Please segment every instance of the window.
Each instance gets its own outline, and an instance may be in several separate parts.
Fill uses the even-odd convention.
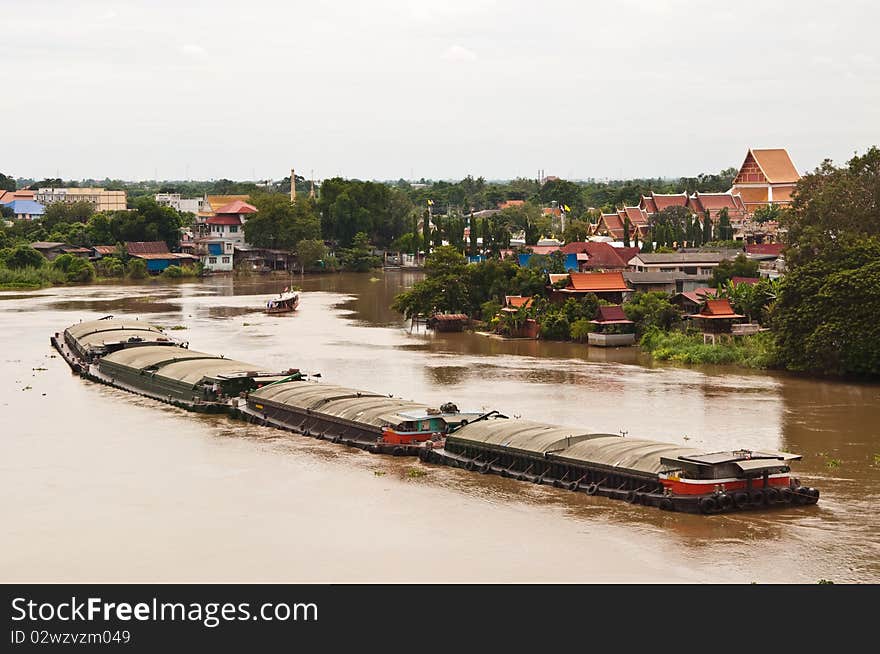
[[[215,257],[209,257],[209,261],[208,259],[209,264],[216,264],[217,262],[217,258]]]
[[[230,262],[230,257],[226,256],[223,256],[222,259],[222,263],[225,264],[229,264]]]
[[[238,226],[233,226],[235,225],[229,227],[230,234],[231,233],[237,233],[238,231]]]

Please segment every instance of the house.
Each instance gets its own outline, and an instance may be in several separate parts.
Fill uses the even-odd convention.
[[[754,285],[760,282],[760,278],[748,277],[733,276],[731,279],[731,283],[735,286],[742,284],[750,285]]]
[[[717,266],[724,260],[729,258],[724,252],[674,252],[672,253],[640,253],[634,256],[628,263],[631,270],[638,272],[677,272],[689,275],[708,277]]]
[[[119,252],[117,245],[98,245],[92,247],[92,258],[96,259],[100,259],[107,256],[117,256]]]
[[[707,299],[700,312],[687,316],[695,321],[703,333],[704,344],[708,339],[715,345],[716,337],[729,336],[733,333],[733,323],[745,317],[734,312],[727,298]]]
[[[626,271],[623,273],[626,283],[633,288],[635,292],[663,292],[671,295],[677,292],[677,284],[680,274],[673,272],[640,272]]]
[[[635,344],[634,321],[628,320],[621,305],[599,305],[596,319],[590,321],[595,327],[595,331],[588,334],[588,344],[601,347],[618,346],[630,346]]]
[[[290,252],[284,250],[264,248],[259,248],[246,244],[234,246],[233,261],[234,268],[243,268],[258,272],[267,272],[275,270],[291,270],[294,257]]]
[[[714,298],[717,293],[716,289],[709,287],[700,287],[692,290],[679,292],[670,299],[670,303],[676,306],[686,315],[698,313],[704,302],[709,298]]]
[[[801,177],[785,149],[750,149],[735,179],[730,192],[740,195],[749,213],[757,209],[771,204],[788,205],[795,187]]]
[[[588,241],[590,242],[573,242],[566,245],[562,248],[562,252],[567,255],[576,254],[578,261],[578,267],[580,271],[595,270],[627,270],[628,262],[639,250],[635,247],[614,247],[605,242]]]
[[[145,260],[148,272],[155,274],[162,272],[171,265],[191,265],[199,261],[198,257],[185,253],[173,253],[168,250],[167,244],[163,241],[156,241],[152,242],[125,242],[125,248],[129,257]]]
[[[13,216],[16,220],[32,220],[41,218],[45,214],[45,209],[44,205],[33,200],[25,199],[15,199],[10,202],[2,205],[11,209]]]
[[[30,246],[44,256],[47,260],[51,261],[62,254],[63,254],[62,249],[66,244],[62,242],[32,242]]]
[[[622,272],[571,272],[568,276],[568,282],[565,287],[551,290],[551,301],[563,302],[570,297],[580,297],[591,293],[604,300],[615,303],[622,303],[623,294],[633,290],[627,286]]]
[[[257,212],[256,207],[242,200],[238,199],[212,210],[212,215],[206,217],[200,229],[201,236],[196,239],[196,246],[195,253],[198,254],[205,270],[216,272],[232,272],[234,265],[234,252],[236,247],[245,246],[244,225],[248,217]]]
[[[0,205],[4,205],[9,204],[15,200],[34,200],[35,191],[24,189],[9,191],[0,189]]]

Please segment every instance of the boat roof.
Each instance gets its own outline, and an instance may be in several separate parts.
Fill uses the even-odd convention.
[[[131,331],[152,332],[161,334],[163,330],[151,324],[133,319],[129,320],[121,319],[106,319],[104,320],[97,320],[80,322],[67,328],[66,331],[69,335],[79,340],[81,338],[88,335],[101,332],[108,332],[125,329]]]

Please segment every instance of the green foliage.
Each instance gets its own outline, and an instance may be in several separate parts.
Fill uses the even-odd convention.
[[[245,238],[247,242],[257,247],[293,251],[299,241],[319,239],[321,235],[321,225],[315,209],[315,204],[307,198],[300,198],[292,203],[286,195],[264,193],[251,196],[250,201],[259,211],[250,217],[244,225]]]
[[[175,265],[170,265],[163,270],[161,274],[163,278],[175,279],[197,277],[203,273],[202,265],[200,264],[190,265],[185,264],[181,266]]]
[[[571,327],[568,319],[564,313],[549,313],[540,318],[539,322],[540,326],[540,334],[542,338],[550,340],[568,340],[571,332]]]
[[[369,241],[381,246],[387,246],[409,229],[411,222],[410,218],[414,208],[412,200],[404,191],[381,183],[342,179],[337,177],[323,181],[317,208],[320,216],[323,238],[345,246],[351,244],[357,233],[365,233]],[[424,201],[420,206],[426,206]]]
[[[484,321],[487,321],[498,314],[501,308],[501,304],[495,300],[489,300],[481,304],[480,309],[480,315]]]
[[[767,368],[777,365],[777,352],[772,336],[767,332],[741,337],[713,345],[703,343],[703,337],[700,333],[666,332],[656,328],[650,328],[643,335],[640,342],[642,349],[651,353],[652,357],[659,360],[666,360],[690,364],[736,365],[753,368]]]
[[[744,253],[739,253],[733,261],[726,259],[720,262],[718,266],[714,268],[710,277],[708,285],[713,287],[717,287],[725,284],[733,277],[748,277],[753,278],[758,276],[759,263],[748,259]]]
[[[0,289],[34,289],[52,285],[65,283],[66,275],[62,271],[56,270],[49,266],[43,266],[38,268],[28,267],[13,269],[0,265]]]
[[[11,191],[16,191],[16,183],[15,178],[11,176],[7,176],[6,174],[0,173],[0,190]]]
[[[754,284],[740,284],[734,285],[732,281],[728,281],[725,285],[719,287],[717,293],[718,297],[729,299],[735,311],[748,317],[750,321],[754,321],[764,324],[769,322],[770,313],[779,294],[780,284],[779,280],[762,279]]]
[[[95,262],[96,274],[100,277],[114,278],[124,276],[125,269],[122,261],[119,257],[113,256],[105,256]]]
[[[326,248],[323,241],[316,239],[303,239],[296,244],[296,252],[297,258],[301,266],[305,269],[313,269],[323,267],[327,252]]]
[[[2,256],[5,266],[9,269],[13,270],[27,268],[33,268],[37,269],[43,267],[46,263],[46,259],[35,249],[27,245],[19,245],[9,250],[4,252]]]
[[[668,330],[681,321],[681,315],[677,307],[671,304],[667,294],[657,291],[650,292],[637,292],[623,307],[627,318],[635,323],[636,333],[641,334],[653,329]]]
[[[782,211],[780,205],[776,204],[771,204],[769,205],[761,206],[752,213],[752,216],[755,221],[760,224],[770,221],[779,221]]]
[[[372,249],[369,243],[367,234],[360,232],[353,239],[351,248],[344,249],[340,251],[340,259],[345,270],[360,272],[366,272],[379,266],[381,262],[379,258],[371,254]]]
[[[74,203],[57,202],[48,205],[42,218],[41,222],[46,229],[51,232],[53,228],[59,225],[74,223],[87,223],[94,213],[94,207],[90,202],[84,201],[72,202]]]
[[[570,338],[575,341],[584,342],[588,339],[588,334],[594,331],[595,325],[585,318],[580,318],[573,322],[570,327]]]
[[[54,270],[61,271],[65,276],[65,281],[71,283],[84,283],[91,282],[95,276],[95,270],[92,264],[88,260],[69,254],[62,254],[53,260],[51,265]]]
[[[143,279],[147,277],[148,273],[146,262],[144,260],[136,258],[131,258],[126,265],[126,271],[128,276],[132,279]]]

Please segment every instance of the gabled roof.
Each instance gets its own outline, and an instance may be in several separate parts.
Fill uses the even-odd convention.
[[[210,206],[210,211],[215,213],[218,209],[237,201],[247,202],[249,195],[237,194],[239,195],[206,195],[206,204]],[[208,207],[204,206],[204,211],[208,212]]]
[[[16,200],[33,200],[35,195],[35,191],[27,189],[18,189],[20,190],[12,191],[0,190],[0,204],[8,204]]]
[[[626,268],[626,261],[618,251],[623,248],[615,248],[607,243],[603,242],[590,242],[584,244],[584,248],[580,251],[587,253],[587,257],[586,267],[593,269]]]
[[[728,208],[729,214],[734,215],[738,214],[743,215],[746,213],[746,207],[740,194],[726,193],[703,193],[695,192],[690,199],[691,208],[694,213],[701,214],[708,210],[712,213],[716,213],[721,211],[721,209]]]
[[[633,321],[628,319],[621,305],[603,305],[598,307],[597,318],[589,322],[597,324],[632,324]]]
[[[600,224],[604,224],[605,228],[613,238],[622,238],[624,230],[623,227],[623,221],[618,213],[606,214],[602,213],[600,219]]]
[[[576,254],[580,253],[587,252],[591,242],[581,241],[576,241],[565,244],[561,249],[562,254]]]
[[[673,301],[677,299],[683,298],[695,304],[699,305],[708,297],[714,297],[717,293],[716,289],[709,287],[700,287],[690,291],[683,292],[677,294],[673,297]]]
[[[236,200],[234,201],[214,210],[214,214],[245,214],[256,213],[257,211],[256,207],[242,200]]]
[[[659,194],[652,192],[651,195],[653,202],[658,212],[668,207],[675,206],[686,206],[688,201],[687,191],[680,194]]]
[[[499,209],[503,209],[511,207],[520,206],[524,204],[525,200],[506,200],[501,202],[497,205]]]
[[[647,212],[638,206],[629,207],[625,206],[617,211],[622,219],[624,215],[629,218],[631,225],[636,226],[647,225],[649,221],[649,217]]]
[[[562,290],[581,292],[593,292],[597,293],[606,292],[620,292],[633,290],[626,285],[622,272],[584,273],[571,272],[569,275],[570,282],[567,288]]]
[[[749,152],[763,173],[769,183],[796,183],[801,177],[793,163],[787,151],[783,148],[776,149],[750,149]]]
[[[130,255],[153,254],[167,254],[169,251],[166,241],[154,241],[152,242],[126,242],[125,244],[126,252]]]
[[[103,256],[114,254],[118,253],[118,249],[116,245],[98,245],[93,247],[94,252]]]
[[[522,307],[528,308],[532,304],[533,298],[516,295],[517,296],[505,296],[505,308],[511,308],[516,309]]]
[[[554,245],[533,245],[529,246],[525,246],[532,250],[533,254],[540,255],[547,255],[551,254],[560,250],[560,246]]]
[[[657,213],[658,209],[652,197],[643,195],[641,198],[638,206],[644,209],[649,214]]]
[[[708,299],[700,313],[691,316],[706,319],[739,318],[743,316],[734,312],[727,297],[719,299]]]
[[[634,257],[639,254],[639,247],[629,246],[631,247],[615,247],[613,248],[615,252],[621,259],[624,265],[628,266],[629,261]]]
[[[719,263],[727,257],[723,252],[673,252],[671,253],[640,253],[636,255],[644,264],[654,264],[703,263]]]
[[[62,242],[45,242],[40,241],[36,242],[32,242],[29,247],[39,250],[47,250],[51,249],[58,248],[66,244]]]

